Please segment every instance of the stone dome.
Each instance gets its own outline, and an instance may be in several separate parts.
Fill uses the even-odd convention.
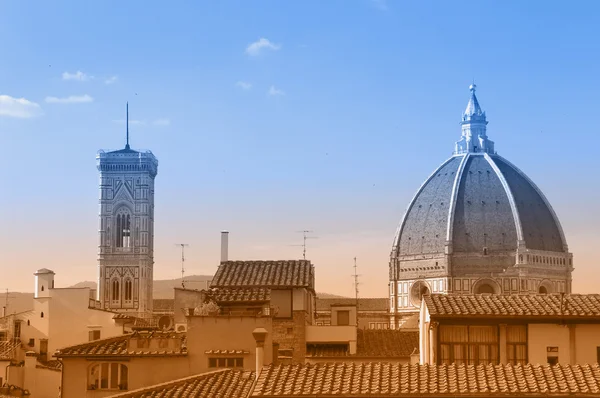
[[[423,295],[433,293],[471,294],[476,293],[496,293],[509,294],[570,292],[573,263],[559,220],[541,190],[518,168],[496,153],[494,142],[487,137],[487,118],[475,95],[476,86],[472,84],[469,102],[461,118],[461,139],[456,142],[453,155],[434,171],[419,189],[409,205],[396,232],[390,258],[390,308],[392,325],[400,325],[398,314],[418,309]]]
[[[467,152],[454,155],[437,168],[421,187],[410,204],[397,231],[394,243],[395,256],[406,256],[439,253],[444,253],[448,246],[452,253],[469,252],[485,253],[516,251],[520,245],[532,250],[563,252],[568,251],[563,232],[557,217],[541,191],[524,173],[505,159],[496,154]]]

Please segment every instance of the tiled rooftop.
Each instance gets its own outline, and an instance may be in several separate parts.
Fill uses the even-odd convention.
[[[206,292],[207,295],[213,298],[218,303],[248,302],[265,302],[270,301],[270,288],[265,288],[256,287],[252,288],[240,288],[236,289],[228,288],[212,289]]]
[[[42,368],[51,370],[60,371],[62,370],[62,362],[61,362],[57,360],[43,361],[39,361],[38,359],[36,366],[38,368]]]
[[[254,372],[226,369],[201,374],[161,384],[111,396],[113,398],[204,398],[245,398],[249,396],[255,378]]]
[[[15,350],[19,347],[20,347],[20,342],[9,340],[11,341],[0,341],[0,360],[8,360],[13,359],[15,354]]]
[[[174,312],[174,299],[153,299],[153,311],[156,312]]]
[[[375,311],[380,311],[387,312],[389,299],[387,298],[359,298],[357,310],[366,312]],[[331,309],[331,305],[356,305],[356,299],[348,298],[316,298],[316,307],[317,311],[328,311]]]
[[[57,351],[55,356],[60,357],[107,357],[120,356],[124,357],[141,356],[174,356],[187,355],[186,337],[185,334],[172,332],[153,332],[149,333],[135,332],[134,333],[95,341],[64,348]],[[178,349],[130,349],[129,341],[133,338],[142,338],[149,339],[168,338],[179,339]]]
[[[385,330],[358,329],[357,334],[357,351],[355,355],[350,355],[346,346],[331,344],[316,344],[307,346],[307,356],[312,357],[339,357],[368,358],[408,358],[416,349],[418,353],[419,341],[418,332],[387,329]]]
[[[434,294],[423,297],[432,316],[507,316],[523,316],[600,317],[600,294],[567,294],[563,296],[559,294],[496,295],[487,294],[468,295],[456,295]]]
[[[244,287],[246,288],[257,287],[267,288],[304,287],[314,290],[314,266],[307,260],[283,260],[281,261],[229,261],[221,263],[212,281],[211,287],[216,288],[227,288]]]
[[[321,396],[360,397],[449,396],[565,396],[575,394],[579,396],[600,396],[600,368],[598,364],[590,365],[512,365],[414,365],[404,364],[339,362],[310,365],[271,365],[263,369],[255,386],[252,397],[310,397]]]

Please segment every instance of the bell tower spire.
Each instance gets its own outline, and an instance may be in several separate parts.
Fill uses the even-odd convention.
[[[488,139],[486,132],[487,121],[485,112],[481,108],[475,93],[477,86],[474,83],[469,86],[470,94],[470,98],[461,120],[462,131],[461,138],[455,145],[455,154],[468,153],[485,153],[494,154],[494,142]]]
[[[126,144],[125,149],[130,149],[129,140],[129,132],[128,109],[128,102],[126,102]]]

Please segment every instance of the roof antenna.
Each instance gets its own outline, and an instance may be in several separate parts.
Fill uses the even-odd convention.
[[[126,145],[125,149],[130,149],[129,140],[129,131],[128,126],[129,128],[128,119],[128,101],[126,104]]]
[[[303,234],[303,244],[299,245],[290,245],[293,246],[299,246],[303,248],[303,259],[306,260],[306,243],[307,239],[318,239],[318,237],[312,236],[307,236],[308,233],[312,233],[314,231],[308,230],[304,230],[300,231],[295,231]]]
[[[174,245],[181,247],[181,280],[182,288],[185,289],[185,283],[188,281],[185,281],[184,276],[185,270],[184,266],[185,262],[184,248],[188,246],[189,246],[189,244],[181,243],[177,243]]]
[[[358,314],[359,306],[359,276],[360,276],[357,272],[357,259],[358,258],[354,257],[354,272],[353,276],[354,278],[355,292],[355,296],[357,312]],[[357,318],[357,326],[358,324],[358,316]]]

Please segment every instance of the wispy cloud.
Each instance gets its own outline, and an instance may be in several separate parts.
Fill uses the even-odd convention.
[[[265,38],[260,38],[260,39],[248,45],[246,49],[246,53],[252,56],[257,56],[263,49],[267,49],[275,51],[279,50],[281,47],[281,45],[277,45],[271,42]]]
[[[106,79],[105,79],[104,83],[108,85],[112,84],[118,81],[118,76],[114,75],[116,76],[112,76]]]
[[[371,0],[372,5],[378,9],[384,11],[386,11],[388,8],[387,1],[385,0]]]
[[[170,120],[165,118],[161,118],[153,121],[153,124],[157,126],[166,126],[170,125]]]
[[[88,103],[93,102],[93,97],[90,96],[86,94],[85,95],[77,96],[70,96],[61,98],[57,97],[54,97],[50,96],[45,98],[45,102],[50,103],[72,104],[73,103]]]
[[[285,92],[279,89],[272,85],[269,89],[268,91],[268,95],[271,96],[281,96],[285,95]]]
[[[93,76],[90,76],[80,71],[74,72],[76,73],[63,72],[62,77],[63,80],[88,81],[87,80],[93,79]]]
[[[15,98],[8,95],[0,95],[0,116],[19,118],[30,118],[42,115],[43,113],[40,105],[24,98]]]
[[[248,90],[252,88],[252,84],[248,82],[240,81],[239,80],[236,84],[236,86],[241,88],[244,90]]]

